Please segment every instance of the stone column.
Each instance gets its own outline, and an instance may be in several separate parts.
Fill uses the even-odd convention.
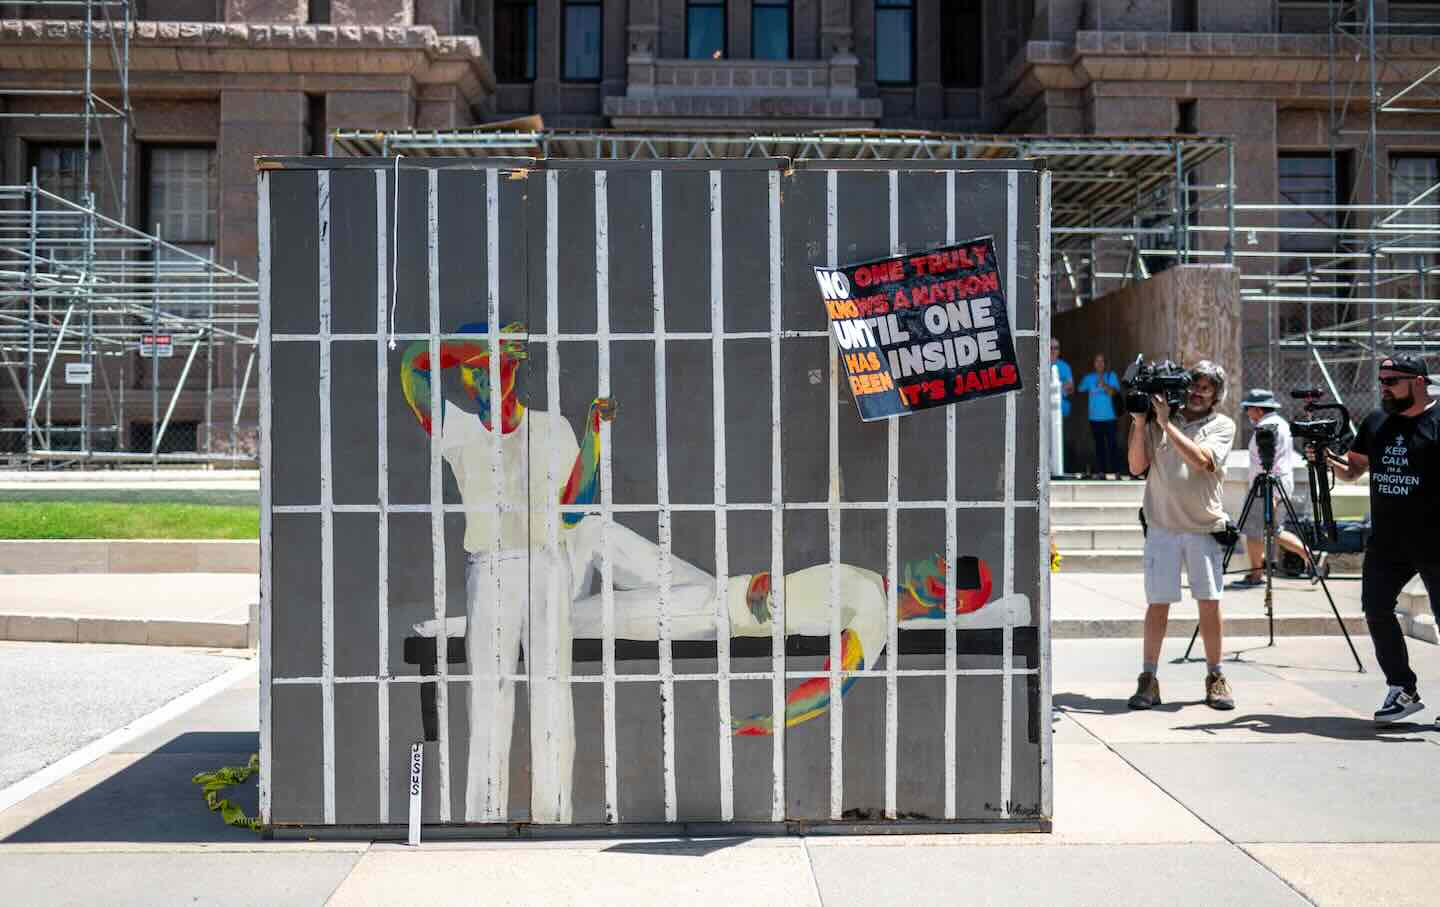
[[[385,91],[333,91],[326,94],[326,129],[364,129],[390,131],[413,128],[416,124],[416,99],[409,90]]]
[[[473,124],[475,119],[470,107],[458,86],[451,84],[425,84],[419,86],[414,108],[414,126],[418,129],[449,129],[462,128]],[[381,129],[402,128],[382,124]],[[394,115],[400,112],[392,107],[390,111]]]
[[[942,48],[941,41],[934,37],[928,39],[924,36],[942,36],[940,4],[934,3],[916,3],[915,22],[916,35],[921,38],[915,42],[915,116],[922,118],[942,118],[945,114],[944,96],[942,86],[942,69],[941,54],[948,48]]]
[[[225,21],[230,23],[251,24],[304,24],[309,20],[309,0],[225,0],[224,7]]]
[[[1038,0],[1034,26],[1030,39],[1040,41],[1057,41],[1068,42],[1073,41],[1074,33],[1081,28],[1086,6],[1085,0]],[[987,15],[992,14],[993,6],[987,7]]]
[[[1060,135],[1076,135],[1086,132],[1085,100],[1080,90],[1062,89],[1045,89],[1044,94],[1044,117],[1042,131]]]
[[[563,15],[563,0],[537,0],[536,17],[536,75],[533,85],[533,106],[535,111],[558,111],[563,109],[560,100],[559,84],[562,72],[561,66]]]
[[[819,58],[828,62],[830,94],[835,97],[858,97],[859,59],[855,51],[855,38],[853,24],[854,9],[851,0],[820,0],[820,25]]]
[[[833,60],[837,58],[854,57],[854,36],[852,0],[821,0],[820,59]]]
[[[603,108],[603,97],[623,95],[627,80],[629,37],[627,21],[629,15],[628,0],[603,0],[602,11],[600,98],[593,112],[599,113]]]
[[[1196,101],[1196,128],[1200,134],[1234,136],[1236,184],[1235,202],[1273,204],[1279,201],[1276,103],[1271,100],[1234,100],[1201,98]],[[1235,249],[1247,251],[1275,251],[1277,234],[1256,232],[1253,245],[1250,233],[1238,226],[1275,226],[1274,214],[1265,212],[1249,212],[1237,218]],[[1241,306],[1241,344],[1244,349],[1264,348],[1268,341],[1267,325],[1271,307],[1255,304]],[[1235,383],[1235,387],[1265,385],[1265,357],[1246,357],[1251,372]],[[1225,159],[1221,156],[1198,171],[1199,182],[1219,185],[1225,181],[1227,170]],[[1271,273],[1277,264],[1275,259],[1238,259],[1242,272]],[[1224,249],[1225,233],[1206,235],[1201,241],[1203,248]],[[1223,211],[1205,219],[1203,223],[1224,223]]]
[[[727,0],[727,43],[726,56],[731,59],[749,59],[753,57],[751,26],[751,0]]]
[[[222,90],[221,94],[220,131],[218,171],[219,191],[219,259],[227,265],[233,260],[238,262],[241,271],[252,275],[256,273],[258,253],[256,220],[257,204],[255,155],[299,155],[305,150],[307,101],[304,92]]]
[[[1114,96],[1104,93],[1107,89],[1099,85],[1092,85],[1090,105],[1091,131],[1098,135],[1165,135],[1173,133],[1176,127],[1176,103],[1170,97]],[[1121,87],[1112,90],[1125,90]]]
[[[628,15],[626,26],[627,52],[626,95],[633,97],[650,97],[654,95],[655,81],[655,62],[659,52],[660,12],[658,0],[629,0]]]

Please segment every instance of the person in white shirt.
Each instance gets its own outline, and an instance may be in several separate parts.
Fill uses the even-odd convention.
[[[1254,428],[1272,428],[1276,433],[1275,458],[1270,474],[1278,478],[1280,485],[1293,502],[1295,468],[1303,461],[1294,449],[1289,424],[1279,413],[1280,405],[1269,389],[1252,388],[1240,404]],[[1264,585],[1264,501],[1256,498],[1240,529],[1243,535],[1250,568],[1246,576],[1231,583],[1231,588],[1252,588]],[[1276,531],[1275,538],[1280,547],[1305,559],[1305,547],[1297,536],[1284,528],[1287,515],[1276,493],[1273,503]],[[1249,468],[1247,483],[1252,484],[1261,471],[1261,463],[1255,433],[1252,433],[1249,443]]]
[[[508,821],[509,766],[519,652],[525,645],[531,717],[532,822],[573,822],[574,709],[569,682],[574,638],[602,638],[603,595],[590,592],[604,550],[611,566],[614,638],[647,641],[659,637],[660,548],[621,524],[560,508],[593,505],[598,501],[601,422],[615,419],[616,403],[603,397],[591,402],[581,443],[563,415],[527,408],[517,398],[517,377],[526,352],[520,339],[500,340],[500,435],[493,432],[487,326],[470,323],[457,332],[475,337],[441,342],[440,370],[458,367],[471,409],[445,399],[438,442],[465,504],[466,618],[446,620],[446,637],[463,637],[471,681],[467,705],[469,733],[465,819],[480,822]],[[666,613],[670,639],[715,639],[721,596],[732,637],[770,637],[773,595],[769,572],[732,575],[724,582],[671,555]],[[841,669],[860,672],[877,665],[888,635],[886,578],[874,571],[840,563],[833,568],[841,621]],[[1028,597],[1020,593],[992,601],[990,567],[975,557],[961,557],[954,584],[957,629],[1028,626],[1032,619]],[[905,563],[896,592],[898,625],[915,628],[944,628],[945,568],[942,557]],[[830,632],[831,565],[825,562],[785,575],[786,634],[822,636]],[[407,402],[425,432],[431,433],[434,398],[429,342],[417,340],[404,354],[400,377]],[[829,679],[815,678],[797,685],[786,699],[785,725],[793,725],[823,714],[829,705]],[[773,734],[773,715],[732,719],[732,732],[741,737]],[[437,620],[416,622],[417,635],[436,637]],[[512,323],[502,333],[524,330]]]
[[[486,324],[466,324],[457,333],[477,336],[440,343],[440,370],[459,367],[470,409],[443,397],[432,378],[429,342],[416,341],[404,353],[400,377],[406,401],[427,434],[434,434],[435,403],[442,402],[438,444],[467,508],[463,544],[466,554],[466,620],[463,635],[471,678],[468,700],[469,738],[465,818],[469,821],[502,821],[508,818],[508,779],[520,641],[525,641],[531,722],[532,820],[540,822],[570,823],[575,752],[573,699],[570,688],[572,645],[570,609],[593,556],[594,534],[573,531],[583,514],[561,513],[558,506],[593,504],[596,489],[600,422],[614,419],[614,402],[597,398],[589,409],[583,449],[563,415],[526,408],[516,394],[518,371],[526,356],[523,341],[502,338],[499,372],[500,433],[493,431],[491,371]],[[524,330],[512,323],[502,333]]]

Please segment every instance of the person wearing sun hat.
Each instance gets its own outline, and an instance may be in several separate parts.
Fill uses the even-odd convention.
[[[1257,441],[1258,431],[1261,427],[1272,429],[1276,434],[1275,457],[1270,474],[1277,478],[1286,495],[1293,500],[1294,486],[1294,470],[1301,460],[1294,450],[1289,424],[1279,413],[1281,405],[1269,389],[1251,388],[1239,405],[1254,428],[1249,443],[1249,470],[1246,483],[1251,485],[1262,470]],[[1250,567],[1248,575],[1230,584],[1234,590],[1264,586],[1264,502],[1256,499],[1240,527]],[[1284,549],[1305,558],[1305,547],[1297,536],[1283,528],[1286,515],[1277,494],[1274,501],[1277,543]]]
[[[1374,717],[1378,725],[1390,724],[1424,708],[1395,609],[1400,591],[1417,574],[1423,579],[1433,611],[1440,593],[1440,434],[1440,409],[1430,397],[1428,366],[1422,357],[1390,354],[1377,363],[1382,407],[1364,420],[1344,458],[1325,452],[1337,477],[1355,480],[1370,471],[1371,528],[1362,569],[1362,610],[1389,690]],[[1310,446],[1305,453],[1312,461],[1320,455]]]

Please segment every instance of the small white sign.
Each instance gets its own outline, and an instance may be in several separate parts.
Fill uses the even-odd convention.
[[[65,363],[65,379],[67,384],[74,385],[92,385],[92,365],[88,363]]]
[[[414,742],[411,747],[410,758],[409,803],[408,846],[419,846],[420,840],[423,784],[423,742]]]
[[[139,352],[142,357],[168,358],[173,356],[173,337],[168,334],[143,334],[139,342]]]

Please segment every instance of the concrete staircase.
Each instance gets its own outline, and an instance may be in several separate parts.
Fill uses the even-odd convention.
[[[1145,483],[1141,481],[1052,481],[1050,485],[1051,521],[1057,546],[1063,558],[1062,570],[1080,573],[1139,572],[1142,568],[1143,538],[1137,514],[1143,501]],[[1233,453],[1227,462],[1223,496],[1229,517],[1237,522],[1249,486],[1247,453],[1241,450]],[[1363,482],[1337,485],[1332,494],[1336,518],[1362,518],[1368,509],[1368,485]],[[1309,510],[1308,483],[1305,469],[1296,469],[1292,502],[1303,517]]]
[[[1051,520],[1056,545],[1062,557],[1062,570],[1066,572],[1089,573],[1140,572],[1142,565],[1143,538],[1137,514],[1143,499],[1144,483],[1137,481],[1054,481],[1050,484]]]

